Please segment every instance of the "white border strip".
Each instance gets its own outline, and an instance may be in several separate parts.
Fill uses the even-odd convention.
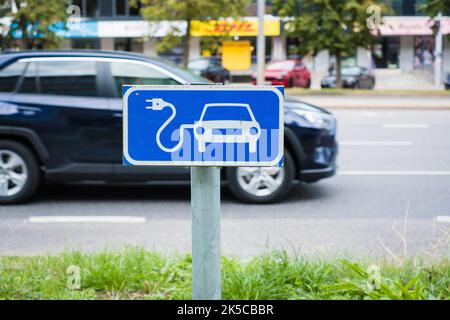
[[[179,166],[254,166],[263,167],[276,166],[282,159],[284,151],[284,98],[280,90],[272,86],[230,86],[208,85],[135,85],[128,89],[123,98],[123,155],[128,162],[133,165],[150,165],[158,166],[162,165]],[[157,91],[173,91],[177,90],[184,91],[202,91],[206,90],[217,91],[270,91],[276,94],[279,99],[279,152],[275,160],[268,162],[235,162],[213,161],[143,161],[135,160],[128,154],[128,98],[131,93],[142,90]]]
[[[146,217],[128,216],[30,216],[26,221],[30,223],[39,223],[43,224],[56,223],[112,223],[129,224],[146,223]]]

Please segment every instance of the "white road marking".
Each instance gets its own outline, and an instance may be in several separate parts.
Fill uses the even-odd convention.
[[[340,140],[339,145],[346,146],[412,146],[412,142],[410,141],[341,141]]]
[[[450,216],[437,216],[436,219],[437,222],[444,223],[450,223]]]
[[[393,129],[425,129],[430,128],[430,125],[428,124],[410,124],[404,123],[406,124],[385,123],[387,124],[382,124],[383,129],[384,128]]]
[[[129,223],[135,224],[138,223],[145,223],[146,221],[145,217],[121,216],[30,216],[26,221],[30,223],[124,223],[122,224]]]
[[[372,170],[374,171],[364,170],[344,170],[342,171],[338,171],[338,175],[351,176],[375,176],[379,175],[380,176],[384,175],[397,176],[450,176],[450,171],[410,171],[412,170],[406,171],[394,171],[384,170],[380,171]]]

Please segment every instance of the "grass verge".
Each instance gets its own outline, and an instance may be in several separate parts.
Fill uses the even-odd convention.
[[[291,257],[285,252],[276,251],[272,253],[256,257],[244,262],[224,257],[222,263],[223,299],[450,299],[450,263],[448,259],[432,262],[413,260],[407,261],[401,264],[384,261],[353,262],[339,259],[329,260],[322,260],[315,258]],[[27,257],[0,257],[0,299],[191,299],[191,256],[168,256],[146,251],[138,248],[128,248],[120,251],[92,253],[69,252],[57,255],[50,255]]]

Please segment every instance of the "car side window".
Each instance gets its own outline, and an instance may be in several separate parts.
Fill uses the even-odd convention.
[[[22,62],[16,62],[0,70],[0,92],[13,92],[16,88],[18,82],[21,77],[23,72],[26,65],[26,63]]]
[[[117,96],[122,97],[122,85],[130,84],[131,85],[175,85],[180,83],[173,79],[168,75],[153,68],[149,66],[138,64],[123,62],[111,62],[111,73],[114,80],[114,84]]]
[[[37,62],[37,68],[39,85],[41,94],[80,96],[97,96],[96,73],[96,62],[92,61],[77,61],[41,61]]]
[[[37,67],[36,63],[32,62],[30,63],[29,63],[27,67],[19,88],[17,93],[38,93],[37,82]]]

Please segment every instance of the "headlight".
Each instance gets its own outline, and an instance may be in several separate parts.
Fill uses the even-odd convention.
[[[303,110],[297,110],[291,110],[301,117],[313,128],[325,129],[331,133],[335,132],[336,125],[336,121],[333,115],[327,113],[307,111]]]

